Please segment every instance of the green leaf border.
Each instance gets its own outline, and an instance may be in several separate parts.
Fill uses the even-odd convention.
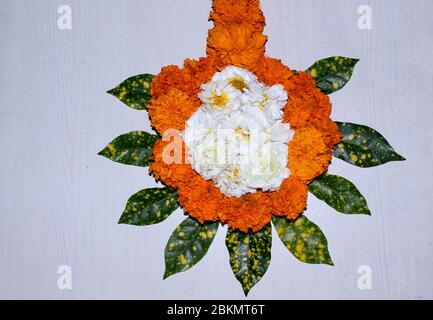
[[[323,59],[316,62],[309,68],[305,71],[310,74],[316,81],[317,87],[321,89],[324,93],[328,95],[342,89],[348,83],[352,76],[354,71],[355,66],[359,61],[359,59],[348,58],[346,57],[336,56]]]
[[[343,137],[343,140],[334,148],[333,156],[357,167],[366,168],[376,167],[394,161],[405,161],[406,159],[397,153],[385,138],[376,130],[367,126],[345,122],[336,122]]]
[[[142,74],[130,77],[114,88],[106,92],[122,101],[126,105],[133,109],[140,110],[147,110],[147,107],[151,100],[152,99],[150,91],[151,91],[151,82],[155,76],[150,74]]]
[[[268,269],[271,262],[272,236],[272,228],[270,223],[259,231],[255,233],[251,232],[245,233],[235,230],[229,228],[226,237],[226,246],[229,252],[230,260],[230,265],[235,276],[242,286],[245,294],[247,296],[252,288],[261,280]]]
[[[334,208],[338,212],[350,215],[358,214],[371,215],[371,211],[368,207],[367,201],[355,185],[348,180],[340,176],[332,175],[325,173],[310,184],[309,189],[310,192],[319,199],[327,203],[330,207]]]
[[[300,261],[309,264],[324,264],[332,266],[334,265],[328,250],[328,243],[326,237],[320,228],[304,215],[292,222],[285,217],[273,217],[272,222],[277,233],[280,239],[288,250]]]
[[[177,191],[167,187],[163,188],[153,188],[141,190],[130,197],[126,205],[126,207],[119,221],[119,224],[124,224],[138,226],[146,226],[160,223],[167,219],[173,212],[179,208]]]
[[[150,159],[153,153],[153,148],[156,142],[162,139],[158,136],[142,131],[132,131],[116,138],[111,142],[101,151],[97,154],[118,163],[129,165],[144,167],[148,167],[150,163]]]
[[[184,272],[190,269],[203,259],[210,247],[215,237],[219,227],[219,222],[202,224],[192,218],[188,217],[174,230],[165,248],[165,263],[166,267],[164,275],[164,279],[178,273]]]

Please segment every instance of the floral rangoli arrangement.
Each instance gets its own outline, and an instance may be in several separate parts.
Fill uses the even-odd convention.
[[[130,132],[115,139],[99,154],[116,162],[142,167],[149,167],[149,173],[166,187],[146,189],[134,194],[128,201],[119,223],[137,226],[146,226],[162,222],[181,206],[187,217],[172,233],[165,250],[166,268],[164,278],[190,269],[204,257],[214,239],[220,225],[228,225],[226,244],[230,258],[230,265],[246,295],[262,279],[271,261],[272,224],[283,243],[296,258],[305,263],[333,265],[325,236],[318,226],[304,216],[309,192],[339,212],[350,215],[371,215],[366,200],[352,182],[327,172],[333,156],[361,168],[375,167],[392,161],[406,160],[395,151],[381,134],[369,127],[352,123],[335,122],[330,118],[331,110],[330,94],[344,87],[351,77],[358,59],[332,57],[316,62],[307,71],[295,71],[284,65],[282,61],[264,55],[267,38],[264,34],[265,19],[258,0],[214,0],[210,19],[215,25],[209,32],[207,43],[207,56],[196,60],[186,59],[183,66],[167,66],[157,75],[144,74],[131,77],[109,92],[133,109],[147,111],[156,134],[139,131]]]

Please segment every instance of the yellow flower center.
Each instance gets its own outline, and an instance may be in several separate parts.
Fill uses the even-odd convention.
[[[265,100],[259,103],[259,108],[260,110],[264,110],[266,106],[265,105],[270,99],[270,98],[265,92],[263,95],[264,99]]]
[[[228,94],[224,93],[221,95],[213,95],[212,100],[212,106],[216,106],[222,108],[224,108],[228,102],[229,100]]]
[[[233,173],[233,178],[237,178],[239,174],[239,166],[235,166]]]
[[[230,79],[229,82],[233,87],[241,91],[248,88],[248,86],[244,79],[239,77],[234,77]]]

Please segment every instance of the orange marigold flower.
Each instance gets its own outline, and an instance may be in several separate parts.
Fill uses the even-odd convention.
[[[205,58],[201,58],[198,60],[186,59],[184,63],[183,74],[184,72],[184,79],[187,79],[186,83],[190,84],[190,87],[184,86],[184,90],[192,95],[196,95],[199,93],[201,85],[210,81],[215,73],[223,68],[224,66],[221,60],[216,57],[209,57]]]
[[[221,60],[216,57],[206,57],[198,60],[186,59],[183,68],[179,68],[178,66],[169,66],[162,68],[161,72],[154,78],[151,84],[151,94],[154,99],[164,94],[167,94],[169,90],[175,88],[185,92],[192,96],[197,95],[202,84],[208,82],[217,71],[223,67]]]
[[[331,154],[335,146],[336,145],[341,142],[342,138],[343,138],[336,123],[326,116],[320,117],[316,115],[311,122],[314,126],[322,132],[323,140],[330,150]]]
[[[184,82],[182,71],[178,66],[171,65],[162,68],[160,73],[154,78],[151,84],[151,94],[153,98],[156,98],[163,94],[167,94],[168,91],[173,88],[180,88],[183,86]]]
[[[218,215],[221,222],[230,226],[231,228],[239,230],[243,232],[247,232],[250,230],[256,232],[260,230],[270,222],[272,215],[270,208],[271,208],[271,202],[267,193],[259,192],[255,194],[246,194],[239,198],[229,198],[225,197],[223,201],[220,202],[221,207]]]
[[[208,55],[212,57],[219,57],[227,65],[235,65],[252,69],[264,55],[267,37],[250,25],[246,24],[230,24],[226,25],[219,25],[209,31],[207,51]]]
[[[260,82],[265,82],[268,86],[272,86],[278,84],[284,84],[288,79],[294,75],[293,71],[288,67],[283,64],[281,60],[267,57],[263,57],[253,70],[257,76]]]
[[[187,182],[191,180],[196,174],[190,165],[186,163],[185,158],[186,151],[184,143],[182,146],[182,159],[181,163],[167,163],[164,158],[164,151],[167,147],[173,141],[167,141],[161,140],[155,144],[153,151],[153,156],[152,163],[149,169],[151,174],[158,180],[163,182],[168,186],[176,189]]]
[[[158,133],[163,134],[166,130],[173,129],[181,131],[185,129],[185,123],[194,112],[200,107],[201,103],[197,96],[191,96],[186,93],[175,88],[168,90],[167,94],[161,95],[155,99],[152,100],[148,110],[152,125]]]
[[[326,171],[332,158],[332,149],[327,145],[323,133],[313,126],[308,126],[297,130],[294,137],[289,145],[289,167],[292,173],[292,176],[308,183],[312,181],[312,180]]]
[[[304,72],[300,72],[295,75],[283,83],[289,96],[288,105],[286,109],[284,110],[286,119],[294,128],[302,126],[312,122],[315,118],[329,117],[331,110],[331,103],[329,97],[322,93],[321,90],[316,87],[316,82],[311,76]]]
[[[221,193],[215,186],[212,181],[207,181],[197,174],[191,176],[190,180],[179,189],[179,202],[187,213],[201,223],[208,221],[218,221],[219,202],[218,199],[222,200],[223,196]]]
[[[273,214],[277,216],[284,216],[292,220],[296,220],[304,211],[307,205],[308,188],[306,184],[294,178],[290,178],[285,180],[280,188],[277,192],[270,193],[270,197],[272,205]]]
[[[262,32],[264,28],[265,23],[265,19],[262,11],[259,5],[259,0],[215,0],[213,3],[213,11],[211,12],[209,20],[213,21],[215,25],[226,24],[247,24],[252,26],[259,31]]]

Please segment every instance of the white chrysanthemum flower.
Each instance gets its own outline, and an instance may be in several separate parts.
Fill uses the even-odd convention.
[[[268,135],[268,138],[270,142],[274,142],[287,143],[287,141],[291,141],[293,137],[294,133],[291,129],[289,124],[285,124],[280,122],[276,122],[273,127],[265,131]]]
[[[282,182],[290,176],[290,171],[287,166],[288,162],[288,144],[294,136],[289,124],[282,123],[283,114],[282,110],[287,102],[287,94],[281,85],[268,87],[258,82],[256,76],[247,70],[236,67],[228,67],[214,76],[211,82],[202,86],[202,91],[199,96],[203,104],[199,110],[190,117],[183,135],[188,151],[188,159],[195,171],[207,180],[212,180],[219,189],[227,196],[239,197],[247,193],[254,193],[258,190],[269,191],[275,191],[281,186]]]
[[[269,120],[281,120],[283,117],[283,112],[282,110],[285,106],[288,100],[288,96],[284,89],[283,85],[275,85],[271,87],[267,87],[261,84],[257,83],[256,84],[252,84],[248,90],[246,90],[246,94],[242,96],[242,109],[247,112],[251,112],[258,115],[263,116]]]
[[[249,157],[250,162],[243,166],[242,174],[244,178],[245,184],[252,188],[261,189],[264,191],[276,191],[281,185],[282,181],[290,176],[290,171],[287,167],[287,160],[288,146],[283,143],[267,143]]]
[[[238,90],[242,92],[245,90],[249,89],[251,84],[257,83],[257,77],[251,72],[245,69],[233,66],[229,66],[222,71],[214,75],[211,82],[222,82],[230,85]]]
[[[212,82],[202,85],[201,89],[203,90],[199,94],[199,99],[203,102],[204,106],[203,106],[208,112],[212,112],[216,115],[226,115],[240,108],[241,100],[241,92],[234,87],[222,81]]]

